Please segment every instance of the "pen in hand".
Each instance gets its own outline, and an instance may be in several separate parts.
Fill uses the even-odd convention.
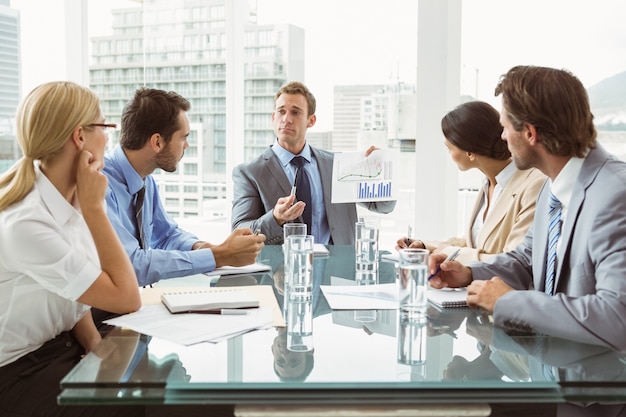
[[[300,170],[301,169],[297,168],[295,173],[294,180],[290,195],[292,196],[296,194],[296,188],[298,177],[298,175]],[[295,200],[294,201],[295,203]]]
[[[460,252],[460,248],[458,248],[448,256],[442,263],[445,262],[451,261],[457,258]],[[427,279],[429,281],[440,272],[441,272],[441,263],[437,268],[435,272],[429,275]]]
[[[408,248],[411,244],[411,239],[412,229],[410,225],[408,227],[407,236],[405,242],[405,243]]]

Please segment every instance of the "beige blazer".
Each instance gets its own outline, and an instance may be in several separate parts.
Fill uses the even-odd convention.
[[[423,241],[427,248],[431,251],[441,251],[449,254],[458,247],[462,248],[457,260],[465,264],[471,261],[484,261],[499,253],[510,251],[517,247],[523,240],[534,218],[536,200],[540,190],[546,180],[546,176],[536,169],[517,170],[505,187],[495,204],[489,209],[489,213],[475,243],[471,241],[471,229],[483,201],[483,194],[481,193],[476,200],[468,226],[465,237],[452,238],[445,241]]]

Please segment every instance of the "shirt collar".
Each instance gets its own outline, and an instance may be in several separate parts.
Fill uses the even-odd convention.
[[[513,161],[512,161],[504,167],[495,177],[496,183],[496,187],[502,189],[506,186],[513,176],[517,170],[517,169]],[[483,176],[482,181],[483,187],[487,188],[489,184],[489,179],[485,176]]]
[[[68,202],[40,169],[39,163],[35,163],[36,177],[35,184],[43,203],[58,224],[62,225],[68,222],[71,217],[75,216],[78,212],[78,207],[73,205]]]
[[[132,195],[136,194],[144,185],[144,180],[133,167],[129,161],[120,144],[117,144],[114,149],[112,154],[112,158],[120,169],[128,188],[129,193]]]
[[[567,207],[569,204],[574,186],[582,167],[585,158],[572,157],[558,174],[554,181],[550,181],[550,189],[551,191],[561,203],[563,207]]]
[[[291,161],[295,155],[290,152],[282,147],[278,142],[278,140],[274,143],[271,148],[278,158],[284,168],[289,165]],[[298,155],[303,157],[309,162],[311,162],[311,151],[310,146],[306,143],[302,151]]]

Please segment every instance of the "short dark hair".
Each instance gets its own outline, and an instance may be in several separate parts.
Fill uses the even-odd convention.
[[[464,151],[499,160],[506,160],[512,157],[506,142],[501,139],[502,129],[499,119],[499,112],[488,103],[480,101],[471,101],[460,105],[445,115],[441,121],[441,127],[444,137],[453,145]]]
[[[143,87],[136,90],[134,97],[124,107],[121,120],[121,126],[120,143],[122,147],[133,150],[141,149],[154,133],[159,133],[167,144],[171,139],[173,134],[180,129],[178,118],[181,111],[188,111],[191,107],[189,101],[175,92]]]
[[[551,154],[558,156],[572,156],[583,157],[589,149],[595,148],[597,132],[593,123],[593,115],[590,109],[588,94],[580,80],[569,71],[551,68],[534,66],[515,66],[502,76],[495,90],[495,96],[502,94],[502,103],[515,130],[520,131],[525,123],[533,125],[537,130],[539,140]]]
[[[304,96],[307,102],[308,110],[307,116],[315,115],[316,107],[316,99],[307,87],[302,83],[297,81],[293,81],[284,85],[279,89],[275,95],[274,100],[274,104],[282,94],[286,94],[297,95],[299,94]]]

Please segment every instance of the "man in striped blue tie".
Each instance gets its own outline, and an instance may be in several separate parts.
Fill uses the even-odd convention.
[[[430,281],[433,288],[468,286],[468,304],[493,312],[494,323],[502,327],[538,333],[605,346],[618,350],[626,350],[626,217],[626,163],[618,160],[596,142],[596,132],[586,90],[580,80],[566,70],[529,66],[518,66],[511,69],[501,79],[495,90],[496,95],[502,95],[501,123],[503,127],[502,139],[507,143],[518,169],[539,168],[548,178],[538,198],[534,222],[523,243],[514,250],[497,256],[486,263],[473,263],[465,266],[455,261],[443,262],[446,255],[432,255],[430,268],[433,272],[440,263],[442,271]]]

